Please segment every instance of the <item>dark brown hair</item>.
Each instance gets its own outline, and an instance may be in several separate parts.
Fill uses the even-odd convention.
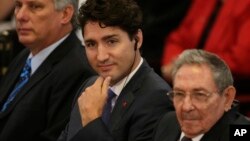
[[[139,29],[141,28],[142,24],[142,13],[139,7],[135,1],[133,0],[87,0],[85,4],[81,5],[80,9],[79,10],[78,20],[82,29],[83,33],[84,31],[84,27],[88,21],[100,22],[99,23],[100,27],[115,26],[119,27],[123,30],[128,33],[129,37],[132,39]]]

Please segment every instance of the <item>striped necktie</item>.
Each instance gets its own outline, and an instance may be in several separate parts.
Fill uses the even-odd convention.
[[[2,112],[6,110],[9,105],[14,99],[17,94],[21,89],[28,81],[30,76],[31,70],[31,58],[30,58],[26,60],[26,64],[24,66],[20,75],[19,79],[14,88],[8,97],[6,101],[3,105],[1,111]]]
[[[112,100],[116,95],[110,88],[108,91],[108,96],[107,101],[104,108],[102,115],[102,119],[106,125],[108,125],[111,113],[112,107]]]

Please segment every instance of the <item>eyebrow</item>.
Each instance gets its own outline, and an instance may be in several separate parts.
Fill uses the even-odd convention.
[[[113,35],[104,36],[102,39],[102,40],[106,40],[114,37],[118,37],[118,35],[117,34],[113,34]]]
[[[199,88],[194,88],[190,90],[192,91],[209,91],[201,87],[197,87]],[[174,88],[173,90],[178,91],[185,91],[183,89],[176,87],[178,88]]]
[[[113,35],[108,35],[101,38],[102,40],[106,40],[114,37],[118,37],[118,35],[116,34],[111,34]],[[85,39],[85,42],[94,42],[96,40],[90,39]]]
[[[27,3],[30,4],[30,3],[33,4],[33,3],[36,4],[43,4],[42,1],[32,0],[28,0]],[[15,3],[24,3],[20,0],[14,0]]]

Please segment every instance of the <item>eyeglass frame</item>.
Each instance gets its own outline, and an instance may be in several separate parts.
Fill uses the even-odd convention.
[[[190,101],[194,104],[205,104],[213,94],[219,94],[219,90],[211,92],[206,90],[202,90],[204,89],[200,90],[196,90],[191,92],[186,92],[179,90],[174,90],[167,92],[167,97],[168,95],[170,99],[174,102],[174,101],[179,103],[184,101],[187,95],[186,93],[191,93],[189,94],[190,98]],[[179,94],[183,94],[178,96],[182,96],[182,98],[176,101],[174,99],[174,92],[179,92]],[[195,102],[194,100],[195,98]]]

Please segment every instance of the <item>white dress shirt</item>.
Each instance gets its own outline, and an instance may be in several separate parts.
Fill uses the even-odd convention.
[[[192,141],[200,141],[204,134],[201,134],[193,138],[192,139],[191,137]],[[179,141],[181,141],[181,140],[185,135],[182,131]]]

